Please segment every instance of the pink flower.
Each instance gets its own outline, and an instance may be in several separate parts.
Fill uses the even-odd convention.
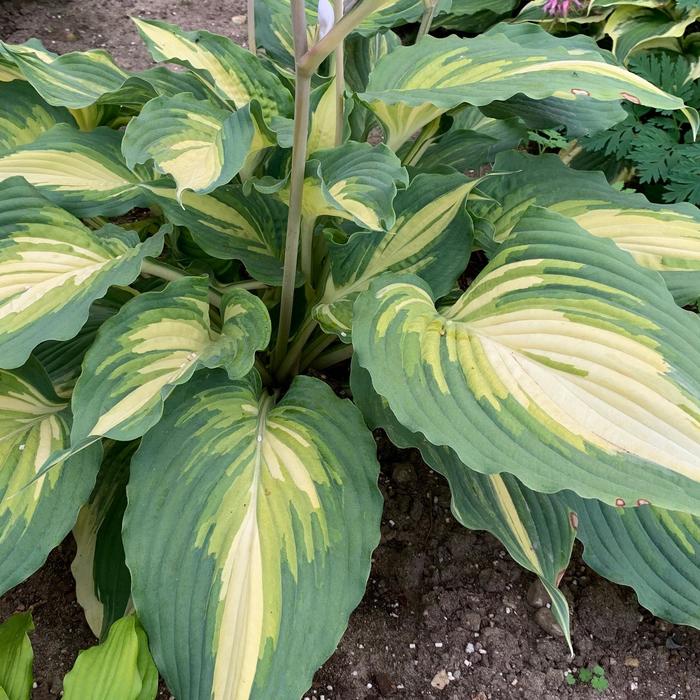
[[[583,5],[581,0],[546,0],[543,8],[546,13],[553,16],[559,16],[566,17],[572,4],[577,8],[579,8]]]

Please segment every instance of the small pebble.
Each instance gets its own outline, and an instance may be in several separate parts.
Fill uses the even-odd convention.
[[[442,669],[434,676],[431,682],[431,686],[439,690],[443,689],[449,685],[450,681],[447,671],[444,669]]]

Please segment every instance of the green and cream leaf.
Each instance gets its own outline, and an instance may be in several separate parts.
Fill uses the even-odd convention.
[[[501,153],[496,159],[495,170],[504,174],[484,180],[478,187],[487,199],[470,202],[468,207],[475,218],[477,238],[488,253],[493,254],[506,239],[530,205],[543,206],[573,219],[580,226],[594,235],[613,240],[620,248],[630,253],[639,265],[660,272],[677,302],[683,305],[700,297],[700,211],[690,204],[663,205],[650,202],[641,193],[622,192],[611,186],[602,173],[575,170],[565,166],[556,155],[531,156],[523,153]]]
[[[152,20],[133,19],[154,60],[180,64],[187,66],[200,75],[213,91],[222,98],[233,103],[236,109],[241,109],[252,101],[258,101],[265,121],[270,127],[275,116],[290,117],[293,112],[292,96],[277,75],[267,69],[261,59],[228,38],[205,31],[188,32],[168,23]]]
[[[97,638],[103,639],[114,622],[131,611],[130,593],[131,581],[125,558],[121,532],[123,515],[126,505],[126,486],[129,474],[129,462],[138,444],[135,440],[128,443],[106,442],[104,455],[96,484],[89,501],[81,509],[72,532],[76,543],[76,554],[70,568],[76,583],[76,599],[83,609],[89,626]]]
[[[396,418],[412,432],[421,432],[433,445],[449,445],[466,465],[485,474],[511,472],[532,489],[550,493],[570,487],[583,497],[596,498],[613,505],[651,501],[662,507],[700,513],[700,404],[700,358],[696,357],[699,318],[677,307],[658,274],[640,267],[611,241],[593,236],[565,216],[533,207],[466,293],[452,307],[437,311],[427,285],[414,276],[387,276],[374,282],[357,300],[354,308],[353,343],[361,365],[370,371],[376,391],[386,398]]]
[[[254,144],[256,129],[249,108],[233,112],[219,107],[206,100],[196,99],[193,95],[185,93],[169,97],[159,97],[148,102],[139,115],[129,122],[122,143],[122,152],[129,168],[152,160],[158,172],[172,176],[176,183],[179,199],[185,189],[198,193],[207,193],[228,182],[241,170]],[[267,140],[256,149],[272,143]]]
[[[506,100],[519,93],[536,100],[552,97],[570,101],[591,100],[618,102],[623,99],[664,110],[681,110],[697,131],[699,114],[681,100],[617,65],[609,63],[593,43],[579,37],[564,39],[553,37],[538,26],[498,25],[487,33],[473,38],[448,37],[439,39],[428,36],[414,46],[398,48],[381,59],[372,74],[366,91],[358,95],[384,125],[389,146],[395,150],[416,131],[446,111],[466,102],[480,107],[498,100]]]
[[[8,84],[2,86],[3,96],[3,101],[0,107],[0,154],[12,151],[19,147],[32,142],[47,130],[59,123],[76,124],[68,109],[52,106],[45,102],[28,83],[21,81],[13,81]]]
[[[122,133],[103,126],[88,133],[80,131],[66,124],[57,124],[30,143],[21,146],[12,152],[0,155],[0,182],[13,177],[20,176],[39,189],[44,196],[80,217],[103,216],[117,216],[144,204],[143,194],[139,187],[140,177],[129,170],[122,156],[120,148]]]
[[[127,562],[132,573],[134,604],[145,627],[160,670],[174,696],[226,699],[296,698],[309,687],[315,669],[334,651],[351,612],[362,597],[369,572],[371,553],[378,542],[381,507],[374,442],[357,409],[348,401],[341,400],[320,380],[299,375],[278,405],[261,387],[256,373],[233,383],[222,371],[201,372],[185,387],[178,388],[167,402],[158,430],[148,432],[132,462],[124,531]],[[188,645],[180,643],[186,633]]]
[[[344,342],[350,342],[352,323],[352,306],[359,293],[367,288],[372,280],[385,272],[408,272],[418,275],[429,283],[438,297],[447,294],[466,266],[471,251],[472,235],[472,224],[463,204],[469,193],[477,183],[457,173],[443,175],[420,174],[413,179],[407,189],[399,193],[395,200],[396,220],[390,231],[362,231],[354,233],[342,244],[330,241],[330,271],[322,298],[313,310],[313,314],[326,332],[338,334]]]
[[[221,308],[223,323],[220,333],[213,330],[209,320],[208,282],[206,278],[186,277],[170,283],[163,291],[143,293],[123,306],[115,316],[105,322],[93,346],[88,350],[83,365],[83,372],[76,385],[72,400],[74,416],[72,443],[78,446],[89,437],[102,436],[118,440],[130,440],[141,436],[160,419],[165,399],[176,386],[187,381],[198,368],[223,366],[234,380],[248,373],[253,365],[256,351],[264,349],[269,342],[271,326],[266,307],[259,298],[244,290],[235,290],[223,296]]]
[[[88,317],[91,303],[105,294],[110,285],[128,284],[138,277],[143,258],[160,254],[165,230],[141,243],[136,233],[109,224],[97,231],[92,231],[67,212],[52,204],[21,178],[15,178],[0,184],[0,364],[7,369],[22,365],[36,346],[47,340],[66,340],[76,335]]]
[[[35,89],[48,104],[75,109],[87,107],[95,103],[105,94],[119,90],[128,78],[128,74],[117,66],[106,51],[99,49],[82,52],[72,52],[60,56],[27,44],[15,45],[0,42],[0,51],[13,62],[19,72]]]
[[[569,515],[569,508],[555,496],[543,494],[530,490],[509,474],[482,474],[467,467],[448,446],[433,446],[421,435],[410,431],[398,422],[385,400],[374,391],[369,373],[353,358],[351,370],[351,387],[354,401],[362,412],[369,427],[373,429],[382,428],[394,444],[401,448],[419,449],[425,462],[448,480],[452,495],[451,509],[458,522],[470,529],[487,530],[501,541],[515,561],[538,576],[551,598],[553,613],[571,648],[569,613],[568,604],[558,585],[568,565],[575,535]]]
[[[374,147],[367,143],[349,142],[337,147],[312,153],[306,167],[303,206],[304,215],[312,220],[319,216],[339,216],[353,221],[360,226],[372,230],[388,230],[396,223],[393,202],[398,189],[408,186],[408,175],[397,156],[382,143]]]
[[[144,195],[149,204],[155,204],[162,209],[166,219],[173,224],[186,227],[197,244],[212,257],[226,260],[237,259],[242,261],[251,275],[262,282],[275,285],[281,284],[285,239],[287,206],[275,198],[263,196],[255,190],[245,193],[241,185],[229,185],[220,187],[210,194],[202,195],[187,191],[183,192],[179,205],[176,190],[167,182],[143,184]]]
[[[147,256],[158,255],[163,245],[164,229],[141,244],[136,233],[109,224],[97,231],[90,230],[77,219],[44,199],[35,189],[18,177],[0,184],[0,339],[0,349],[3,367],[12,368],[22,365],[33,349],[43,341],[70,339],[77,333],[88,317],[91,303],[104,295],[111,284],[128,284],[138,276],[142,260]]]
[[[24,580],[42,565],[50,551],[61,542],[75,522],[80,508],[89,498],[99,466],[101,451],[99,444],[89,447],[37,478],[36,474],[51,454],[68,447],[71,421],[66,401],[56,396],[46,375],[36,361],[30,361],[23,368],[13,371],[0,370],[0,491],[0,547],[4,553],[0,563],[0,595]]]

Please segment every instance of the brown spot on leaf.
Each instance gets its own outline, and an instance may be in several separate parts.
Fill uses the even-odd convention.
[[[584,89],[580,88],[571,88],[571,93],[575,95],[590,96],[590,92]]]
[[[636,104],[640,104],[641,102],[640,98],[636,96],[626,92],[621,92],[621,96],[625,99]]]
[[[637,500],[636,503],[637,506],[650,505],[650,501],[646,499],[642,498],[641,498]]]
[[[623,507],[625,506],[625,502],[624,499],[620,498],[617,498],[615,501],[615,505],[619,507]]]
[[[577,529],[578,527],[579,521],[578,516],[576,512],[572,511],[569,515],[569,520],[570,524],[573,529]]]

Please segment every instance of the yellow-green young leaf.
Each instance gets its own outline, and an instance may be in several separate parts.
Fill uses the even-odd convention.
[[[168,23],[151,20],[134,19],[142,38],[154,59],[188,66],[198,73],[218,95],[231,102],[239,110],[254,100],[260,104],[264,120],[269,126],[275,116],[291,116],[293,112],[293,103],[291,94],[274,73],[268,70],[260,59],[228,38],[204,31],[188,32]]]
[[[571,520],[578,525],[577,536],[584,545],[583,558],[597,572],[615,582],[633,587],[641,604],[655,615],[677,624],[691,625],[700,629],[700,613],[697,602],[700,598],[700,520],[697,516],[647,505],[634,508],[615,508],[593,500],[582,499],[569,492],[550,497],[564,501],[572,513]]]
[[[70,568],[76,583],[76,598],[83,608],[87,622],[96,637],[103,639],[114,622],[130,612],[131,577],[125,563],[121,531],[123,515],[126,504],[126,486],[129,474],[129,462],[139,442],[120,443],[108,441],[97,480],[89,501],[81,509],[72,533],[76,542],[76,554]]]
[[[51,106],[44,101],[28,83],[16,80],[1,86],[3,99],[0,109],[0,153],[8,152],[33,141],[53,126],[59,123],[76,124],[68,109]]]
[[[568,565],[576,532],[569,518],[569,507],[555,497],[530,490],[509,474],[482,474],[467,467],[449,447],[432,445],[421,435],[410,431],[398,422],[384,399],[374,391],[369,373],[361,367],[354,356],[351,368],[351,385],[354,402],[361,410],[369,427],[373,429],[381,427],[397,447],[419,449],[425,462],[448,480],[452,495],[451,509],[456,519],[468,529],[488,530],[501,541],[516,562],[539,577],[551,598],[553,613],[571,648],[568,604],[558,585]]]
[[[366,91],[359,96],[382,122],[388,134],[387,144],[395,150],[417,130],[444,112],[466,102],[480,106],[499,100],[506,100],[519,93],[537,100],[554,97],[566,101],[629,101],[665,110],[681,110],[691,122],[694,130],[698,128],[698,114],[681,100],[619,66],[608,63],[592,41],[577,37],[562,39],[554,37],[536,25],[498,25],[487,33],[473,38],[448,37],[439,39],[428,36],[414,46],[398,48],[380,60],[372,74]]]
[[[185,191],[181,196],[182,205],[178,204],[176,190],[164,182],[143,185],[147,201],[160,207],[169,222],[187,228],[195,241],[207,254],[220,259],[239,259],[244,263],[251,276],[268,284],[279,285],[282,279],[282,264],[284,253],[287,206],[273,197],[263,196],[254,190],[246,194],[240,185],[222,186],[206,196]]]
[[[350,342],[352,322],[352,306],[359,293],[367,288],[373,279],[386,272],[410,272],[418,275],[429,283],[438,297],[447,294],[465,268],[471,252],[472,236],[472,223],[465,210],[464,201],[476,183],[457,173],[443,175],[437,174],[420,174],[413,179],[408,188],[397,195],[395,202],[397,217],[394,225],[388,232],[373,232],[363,231],[352,234],[346,242],[340,243],[329,241],[330,255],[330,271],[322,298],[313,310],[313,314],[326,332],[337,333],[345,342]]]
[[[0,182],[12,177],[20,176],[39,189],[43,195],[80,217],[103,216],[116,216],[144,204],[142,192],[138,187],[139,179],[126,165],[120,151],[121,133],[103,126],[88,133],[79,131],[65,124],[58,124],[42,134],[31,143],[25,144],[14,151],[0,156]]]
[[[0,42],[0,51],[13,62],[19,72],[50,105],[72,108],[81,108],[90,106],[105,94],[119,90],[127,79],[129,75],[118,67],[106,51],[99,49],[83,52],[73,52],[59,56],[45,50],[27,44],[15,45]]]
[[[367,143],[349,142],[337,147],[312,153],[306,167],[303,206],[304,215],[312,220],[319,216],[339,216],[353,221],[359,225],[371,230],[387,230],[395,224],[393,201],[399,187],[404,189],[408,184],[408,173],[392,150],[381,144],[374,147]],[[286,189],[283,196],[289,196]]]
[[[31,613],[27,612],[14,615],[0,625],[0,689],[7,700],[29,700],[31,695],[33,680],[32,668],[33,660],[33,652],[28,633],[34,630],[34,626]]]
[[[154,700],[158,687],[158,672],[149,651],[147,636],[134,614],[119,620],[112,625],[105,641],[99,645],[80,652],[74,666],[64,679],[64,700]]]
[[[63,539],[75,522],[79,509],[88,499],[98,470],[101,451],[99,445],[93,445],[35,479],[37,472],[52,453],[65,449],[69,445],[70,417],[66,402],[56,396],[47,377],[36,361],[31,361],[22,368],[12,372],[0,370],[0,549],[3,553],[0,563],[0,595],[31,574],[42,565],[49,552]]]
[[[489,198],[470,202],[469,207],[475,218],[478,239],[488,253],[495,253],[498,245],[507,239],[514,227],[530,205],[543,206],[572,218],[579,225],[594,235],[611,239],[621,248],[630,253],[639,265],[660,272],[677,302],[683,304],[700,297],[700,210],[689,204],[662,205],[650,202],[642,194],[621,192],[610,186],[602,173],[579,171],[565,166],[556,155],[531,156],[523,153],[502,153],[496,159],[495,169],[504,174],[483,181],[478,189]]]
[[[308,154],[319,150],[328,149],[335,147],[335,133],[337,106],[335,91],[335,78],[333,77],[314,90],[311,95],[311,112],[307,150]],[[353,104],[347,99],[344,103],[346,116],[348,115],[348,110]]]
[[[613,54],[621,61],[626,62],[630,55],[636,51],[658,47],[680,49],[678,38],[683,36],[687,27],[700,17],[700,7],[676,16],[663,9],[648,8],[625,4],[617,7],[607,20],[604,30],[613,40]]]
[[[94,344],[88,351],[72,399],[74,417],[72,441],[75,446],[90,436],[104,436],[119,440],[130,440],[141,436],[161,417],[164,401],[176,386],[188,381],[197,368],[223,366],[233,380],[248,374],[253,365],[256,351],[263,350],[269,342],[271,325],[266,307],[258,297],[244,290],[235,290],[223,296],[221,309],[223,325],[220,333],[210,327],[207,278],[188,277],[170,283],[163,291],[143,293],[123,306],[115,316],[106,321]]]
[[[129,168],[152,160],[158,172],[172,176],[176,183],[179,199],[185,189],[199,193],[207,193],[228,182],[240,171],[253,145],[256,130],[249,109],[242,109],[235,112],[220,108],[206,100],[197,99],[186,93],[168,97],[159,97],[148,102],[138,116],[129,122],[122,143],[122,151]]]
[[[158,255],[162,247],[165,228],[141,244],[137,233],[109,224],[98,231],[92,231],[66,211],[52,204],[21,178],[14,178],[0,184],[0,366],[10,369],[22,365],[36,346],[43,341],[69,339],[76,335],[87,319],[91,303],[104,295],[111,285],[128,284],[137,277],[144,257]]]
[[[582,496],[622,505],[651,501],[658,506],[700,513],[700,360],[697,343],[700,318],[677,307],[658,273],[643,269],[611,241],[590,235],[570,219],[534,206],[520,221],[515,231],[464,295],[450,308],[436,310],[426,284],[415,277],[387,276],[376,281],[354,304],[353,342],[361,365],[370,371],[375,389],[386,398],[396,418],[411,431],[423,433],[432,444],[450,446],[467,466],[486,474],[510,472],[536,491],[553,492],[570,487]]]
[[[179,698],[258,700],[297,698],[310,686],[314,670],[333,652],[347,624],[349,614],[362,597],[370,567],[371,553],[378,542],[381,507],[374,441],[359,412],[349,401],[340,399],[320,380],[299,375],[278,405],[261,387],[257,373],[234,383],[221,371],[203,372],[171,395],[158,429],[148,432],[132,462],[124,534],[127,561],[133,578],[132,594],[159,668],[172,693]]]

